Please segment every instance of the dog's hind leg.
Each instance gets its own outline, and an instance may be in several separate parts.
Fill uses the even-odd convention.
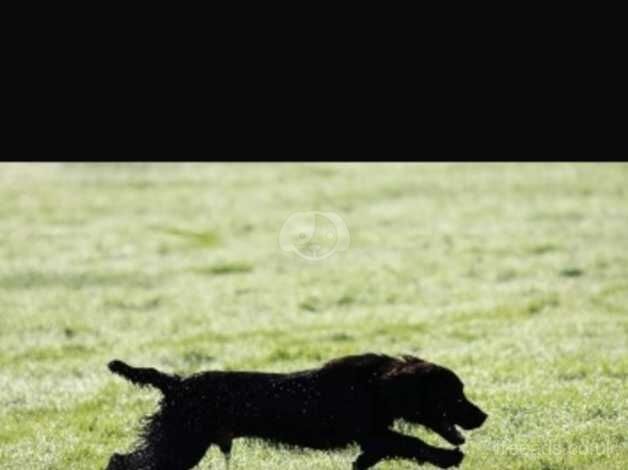
[[[366,470],[370,468],[383,459],[384,455],[366,451],[361,453],[358,457],[353,463],[352,470]]]

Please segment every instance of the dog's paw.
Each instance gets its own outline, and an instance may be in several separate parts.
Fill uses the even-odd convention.
[[[431,463],[441,468],[445,468],[458,467],[462,461],[464,457],[464,453],[457,448],[452,450],[446,449],[437,449],[439,450],[432,455]]]
[[[120,373],[128,370],[130,366],[119,360],[115,359],[111,361],[107,364],[107,365],[110,371],[114,373]]]

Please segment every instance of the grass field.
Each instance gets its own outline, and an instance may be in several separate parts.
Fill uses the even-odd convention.
[[[628,165],[508,164],[449,165],[255,164],[0,164],[0,469],[100,469],[112,452],[128,450],[134,440],[140,416],[155,409],[158,392],[137,389],[107,371],[106,363],[113,358],[183,373],[212,368],[285,371],[315,366],[334,356],[368,351],[416,354],[452,368],[465,380],[469,396],[491,415],[483,428],[467,434],[465,469],[627,469],[628,461]],[[331,453],[277,449],[257,441],[237,440],[231,469],[349,469],[357,448]],[[337,219],[317,216],[320,258],[304,260],[305,248],[289,253],[280,247],[280,231],[293,212],[337,213]],[[332,251],[338,219],[349,230],[350,246]],[[198,468],[223,468],[220,453],[213,447]],[[432,443],[450,446],[424,429],[406,429]],[[405,461],[380,463],[381,470],[419,468]]]

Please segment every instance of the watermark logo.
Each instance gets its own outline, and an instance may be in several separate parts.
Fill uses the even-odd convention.
[[[338,252],[346,251],[350,244],[350,238],[349,231],[344,221],[336,212],[326,212],[311,211],[294,213],[284,222],[279,235],[279,246],[284,252],[294,253],[298,256],[308,261],[315,262],[323,260]]]
[[[573,443],[547,439],[542,442],[531,443],[521,442],[493,443],[487,444],[493,454],[499,454],[514,457],[525,456],[538,458],[541,457],[565,458],[575,455],[586,456],[594,458],[606,457],[609,458],[616,454],[617,450],[617,446],[608,439],[602,441],[587,443]]]

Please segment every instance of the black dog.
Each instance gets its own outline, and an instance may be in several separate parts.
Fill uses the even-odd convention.
[[[462,383],[452,371],[412,356],[404,356],[400,359],[384,355],[364,354],[336,359],[317,369],[285,374],[249,372],[204,372],[185,378],[166,374],[151,368],[135,368],[117,360],[109,363],[110,370],[139,385],[152,385],[164,393],[159,412],[146,419],[141,441],[136,450],[127,455],[113,454],[107,470],[189,470],[201,460],[209,446],[217,443],[228,462],[233,438],[254,437],[286,444],[321,449],[335,449],[357,442],[362,451],[352,466],[358,470],[367,469],[383,459],[394,458],[412,459],[418,463],[428,462],[442,468],[458,466],[465,455],[458,449],[446,449],[431,446],[420,440],[391,430],[394,421],[398,419],[423,425],[434,431],[455,446],[464,443],[464,438],[456,428],[473,429],[482,425],[488,416],[464,396]]]

